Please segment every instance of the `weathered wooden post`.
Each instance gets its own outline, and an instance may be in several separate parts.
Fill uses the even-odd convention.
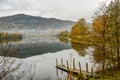
[[[68,77],[69,79],[69,64],[67,59],[67,67]]]
[[[75,71],[75,59],[73,57],[73,68]]]
[[[80,61],[79,63],[79,67],[80,75],[82,75],[81,66]]]
[[[88,63],[86,63],[86,72],[88,72]]]
[[[67,59],[67,69],[69,72],[69,64]]]
[[[63,65],[63,59],[61,57],[61,65]]]
[[[93,78],[93,67],[91,67],[91,75]]]
[[[56,74],[58,77],[58,69],[56,68]],[[56,66],[58,65],[58,60],[56,58]]]
[[[61,58],[61,64],[63,67],[63,58]],[[63,74],[63,70],[61,70],[61,74]]]
[[[56,58],[56,65],[58,65],[58,60]]]

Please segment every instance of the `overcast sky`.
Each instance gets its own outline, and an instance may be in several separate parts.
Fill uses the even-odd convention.
[[[95,11],[96,9],[97,11],[100,2],[107,1],[105,0],[0,0],[0,16],[5,16],[17,14],[22,14],[22,13],[36,16],[40,16],[50,18],[56,18],[66,20],[70,20],[77,21],[78,19],[83,18],[87,19],[87,21],[90,21]]]

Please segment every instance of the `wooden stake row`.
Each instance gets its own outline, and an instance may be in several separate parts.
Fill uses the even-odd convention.
[[[79,69],[76,69],[75,60],[73,57],[73,70],[79,70],[79,73],[81,76],[82,72],[80,61],[79,63],[78,61]],[[71,68],[69,63],[67,59],[66,67],[68,72],[69,71],[70,71]],[[88,63],[86,63],[86,73],[89,73],[88,67]],[[61,57],[61,65],[60,63],[61,66],[65,66],[63,62],[63,59]],[[91,67],[91,76],[93,76],[93,67]],[[58,60],[56,58],[56,66],[60,64],[58,64]]]

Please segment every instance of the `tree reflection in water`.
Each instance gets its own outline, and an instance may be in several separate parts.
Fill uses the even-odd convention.
[[[71,45],[73,49],[77,51],[80,56],[85,56],[87,54],[86,49],[88,49],[89,46],[87,44],[79,43],[71,42]]]
[[[21,37],[15,37],[13,38],[0,38],[0,56],[6,56],[11,57],[15,57],[18,52],[19,52],[19,48],[10,44],[7,44],[11,42],[17,43],[23,40],[23,38]]]
[[[23,37],[18,37],[20,38],[15,37],[13,38],[0,38],[0,43],[3,44],[8,44],[9,42],[13,42],[17,43],[23,40]]]

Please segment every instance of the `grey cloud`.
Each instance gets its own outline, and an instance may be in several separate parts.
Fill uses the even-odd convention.
[[[25,10],[29,9],[31,5],[28,3],[24,1],[26,0],[2,0],[2,2],[0,2],[0,10],[4,11],[8,11],[6,10],[10,11],[11,9],[11,11],[20,10]]]
[[[90,20],[90,19],[94,12],[97,8],[98,7],[98,3],[102,1],[106,1],[104,0],[0,0],[0,16],[5,16],[10,14],[25,13],[27,14],[40,16],[47,17],[54,17],[62,19],[76,20],[75,21],[79,19],[79,18],[83,18],[83,17],[89,20]],[[9,13],[9,14],[7,13],[8,11]]]

